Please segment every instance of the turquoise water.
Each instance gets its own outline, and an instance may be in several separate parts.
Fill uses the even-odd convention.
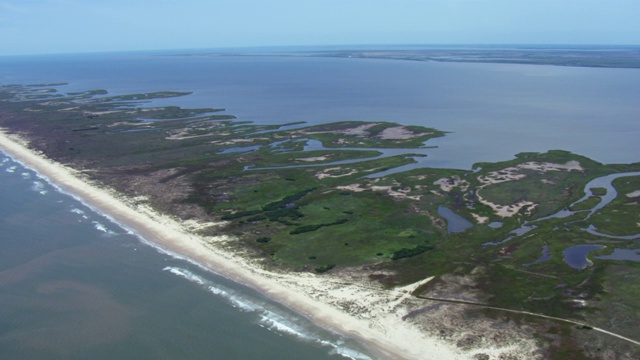
[[[368,359],[363,350],[352,341],[314,326],[306,319],[246,288],[200,268],[193,264],[160,252],[69,196],[58,192],[54,187],[0,152],[0,248],[0,359],[305,359]]]

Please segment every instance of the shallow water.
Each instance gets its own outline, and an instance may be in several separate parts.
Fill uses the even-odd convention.
[[[523,264],[523,266],[527,267],[543,262],[551,260],[551,254],[549,250],[547,245],[544,245],[541,250],[542,255],[537,259],[534,262],[526,264]]]
[[[447,229],[448,233],[456,233],[463,232],[467,229],[473,226],[473,224],[448,208],[444,206],[438,206],[438,214],[447,220]]]
[[[585,195],[580,199],[576,201],[569,206],[570,208],[590,198],[593,194],[593,188],[602,188],[606,189],[606,193],[602,196],[600,196],[601,199],[599,203],[591,209],[585,219],[586,220],[599,210],[603,208],[611,202],[617,197],[617,192],[615,188],[612,184],[614,180],[624,177],[640,176],[640,170],[635,172],[615,173],[593,179],[586,184],[584,188]]]
[[[591,265],[591,262],[587,259],[588,254],[592,251],[601,249],[606,246],[600,245],[577,245],[568,248],[563,251],[564,261],[570,266],[575,269],[583,269]]]
[[[596,259],[608,260],[629,261],[640,262],[640,249],[625,249],[615,248],[613,253],[609,255],[597,256]]]

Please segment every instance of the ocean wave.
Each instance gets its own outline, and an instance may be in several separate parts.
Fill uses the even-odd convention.
[[[168,271],[174,274],[184,278],[192,282],[194,282],[200,285],[205,285],[205,280],[201,277],[194,274],[187,270],[179,268],[173,267],[166,267],[162,270],[164,271]]]
[[[45,189],[45,185],[41,182],[39,181],[35,181],[32,183],[31,190],[40,193],[41,195],[45,195],[49,192]]]
[[[70,212],[75,213],[81,215],[85,214],[86,213],[82,210],[77,208],[74,208],[70,210]]]
[[[199,285],[204,286],[212,293],[224,299],[232,306],[246,312],[253,312],[261,308],[260,306],[248,299],[244,298],[232,290],[208,280],[186,269],[175,267],[166,267],[162,270],[167,271],[184,278]]]
[[[21,175],[23,179],[27,180],[31,178],[31,173],[27,172],[22,172]]]
[[[372,360],[372,358],[356,350],[352,349],[348,347],[338,346],[337,346],[329,353],[339,355],[346,358],[354,360]]]
[[[88,219],[88,217],[84,211],[80,209],[76,208],[74,208],[69,211],[72,213],[74,213],[79,215],[84,219]]]
[[[269,310],[265,309],[260,316],[260,325],[271,331],[292,336],[305,342],[316,343],[322,346],[330,348],[329,354],[337,355],[354,360],[372,360],[369,356],[348,346],[342,339],[334,340],[330,340],[328,336],[324,336],[303,325],[300,325],[294,318],[290,318]]]
[[[258,308],[255,304],[248,300],[244,299],[218,287],[213,286],[209,286],[209,291],[217,295],[219,295],[228,300],[230,304],[234,307],[246,312],[255,312]]]
[[[11,163],[11,158],[9,157],[4,157],[4,159],[3,157],[1,161],[0,159],[0,167],[5,167],[3,166],[7,165]]]
[[[301,324],[300,319],[296,319],[295,315],[288,316],[277,310],[277,307],[259,301],[240,294],[233,290],[209,280],[186,269],[172,266],[168,266],[162,269],[208,289],[211,293],[224,299],[232,306],[244,312],[255,312],[258,316],[257,325],[272,332],[293,337],[301,341],[311,343],[315,343],[330,349],[329,354],[341,356],[348,359],[357,360],[371,360],[371,358],[349,346],[341,339],[331,339],[329,335],[324,336],[319,331],[315,331],[307,324]]]
[[[17,167],[18,166],[14,165],[12,166],[11,166],[4,171],[11,173],[14,173],[17,168]]]
[[[313,334],[294,322],[272,311],[266,310],[261,314],[260,325],[272,331],[288,334],[305,341],[318,342],[319,339]],[[328,344],[331,342],[325,342]]]
[[[97,221],[92,221],[92,224],[94,224],[94,228],[99,231],[103,232],[107,235],[113,236],[111,235],[117,235],[117,233],[113,231],[108,229],[105,225]]]

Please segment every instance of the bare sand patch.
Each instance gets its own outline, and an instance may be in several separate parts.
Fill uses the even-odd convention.
[[[572,160],[564,164],[551,163],[547,162],[543,163],[533,162],[529,162],[523,163],[518,165],[519,168],[526,169],[535,170],[540,172],[555,171],[563,170],[572,171],[584,171],[584,170],[578,161]]]
[[[538,162],[527,162],[512,167],[508,167],[498,171],[494,171],[482,176],[478,176],[477,179],[482,185],[478,187],[476,194],[479,202],[492,208],[496,215],[503,217],[510,217],[520,212],[530,215],[537,205],[536,203],[529,201],[521,200],[513,204],[507,205],[502,205],[491,202],[481,196],[481,190],[490,185],[506,182],[524,179],[527,175],[521,172],[521,170],[531,170],[543,173],[551,171],[585,171],[578,161],[573,160],[563,164],[552,163],[546,162],[542,163]],[[543,178],[542,183],[549,183],[549,180],[545,181]]]
[[[479,201],[484,204],[491,207],[498,216],[503,217],[511,217],[515,215],[523,210],[526,215],[531,215],[537,204],[529,201],[522,200],[510,205],[501,205],[490,202],[482,198],[478,195]]]
[[[640,195],[640,190],[636,190],[636,191],[631,192],[625,195],[629,198],[639,197]]]
[[[335,178],[347,176],[352,175],[357,173],[358,171],[354,169],[347,170],[343,168],[338,166],[339,167],[335,167],[327,168],[315,174],[316,179],[321,180],[325,178]]]
[[[268,140],[268,138],[252,138],[246,139],[242,138],[238,138],[238,139],[227,140],[223,141],[215,141],[211,142],[211,144],[222,145],[230,145],[243,144],[252,143],[258,141]],[[231,135],[230,133],[220,134],[222,133],[218,133],[215,135],[222,136]]]
[[[399,126],[395,127],[390,127],[383,130],[378,137],[382,139],[389,140],[401,140],[408,139],[429,134],[431,133],[416,133],[403,126]]]
[[[348,135],[357,136],[364,136],[369,135],[369,134],[368,130],[373,127],[379,124],[377,123],[371,123],[369,124],[365,124],[345,130],[331,131],[331,133]]]
[[[120,110],[110,110],[108,111],[85,111],[84,114],[86,116],[97,116],[111,114],[123,112]]]
[[[433,184],[440,186],[440,189],[445,192],[450,192],[453,188],[457,187],[461,187],[462,191],[466,191],[470,184],[466,181],[461,179],[458,175],[454,175],[454,176],[442,178],[435,181]]]
[[[339,134],[351,136],[367,136],[371,134],[367,131],[373,127],[379,125],[379,123],[368,123],[345,129],[337,130],[316,131],[306,130],[301,130],[296,132],[296,134],[302,136],[310,134],[322,134],[326,133],[335,134]],[[342,143],[344,143],[345,139],[342,139]]]
[[[408,199],[416,201],[421,199],[423,195],[409,195],[411,188],[399,188],[395,186],[400,184],[394,184],[394,186],[367,185],[359,184],[352,184],[350,185],[342,186],[338,186],[337,189],[345,191],[361,192],[369,190],[371,191],[384,192],[389,196],[398,199]],[[374,184],[375,183],[378,179],[374,180]]]
[[[475,213],[471,213],[471,214],[475,220],[478,224],[484,224],[489,221],[489,217],[483,216],[481,216]]]
[[[310,157],[304,158],[298,158],[294,159],[295,161],[304,162],[312,162],[325,161],[331,156],[327,155],[323,155],[325,156]]]

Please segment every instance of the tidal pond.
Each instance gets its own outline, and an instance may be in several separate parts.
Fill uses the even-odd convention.
[[[448,233],[456,233],[463,232],[467,229],[474,225],[473,224],[448,208],[444,206],[439,206],[438,210],[438,214],[446,219],[447,223],[447,229]]]
[[[606,246],[600,245],[577,245],[568,248],[563,251],[564,261],[570,266],[575,269],[581,270],[593,264],[587,257],[591,251],[602,249]]]
[[[599,256],[595,257],[597,259],[606,260],[629,261],[640,262],[640,249],[625,249],[615,248],[613,253],[608,255]]]

